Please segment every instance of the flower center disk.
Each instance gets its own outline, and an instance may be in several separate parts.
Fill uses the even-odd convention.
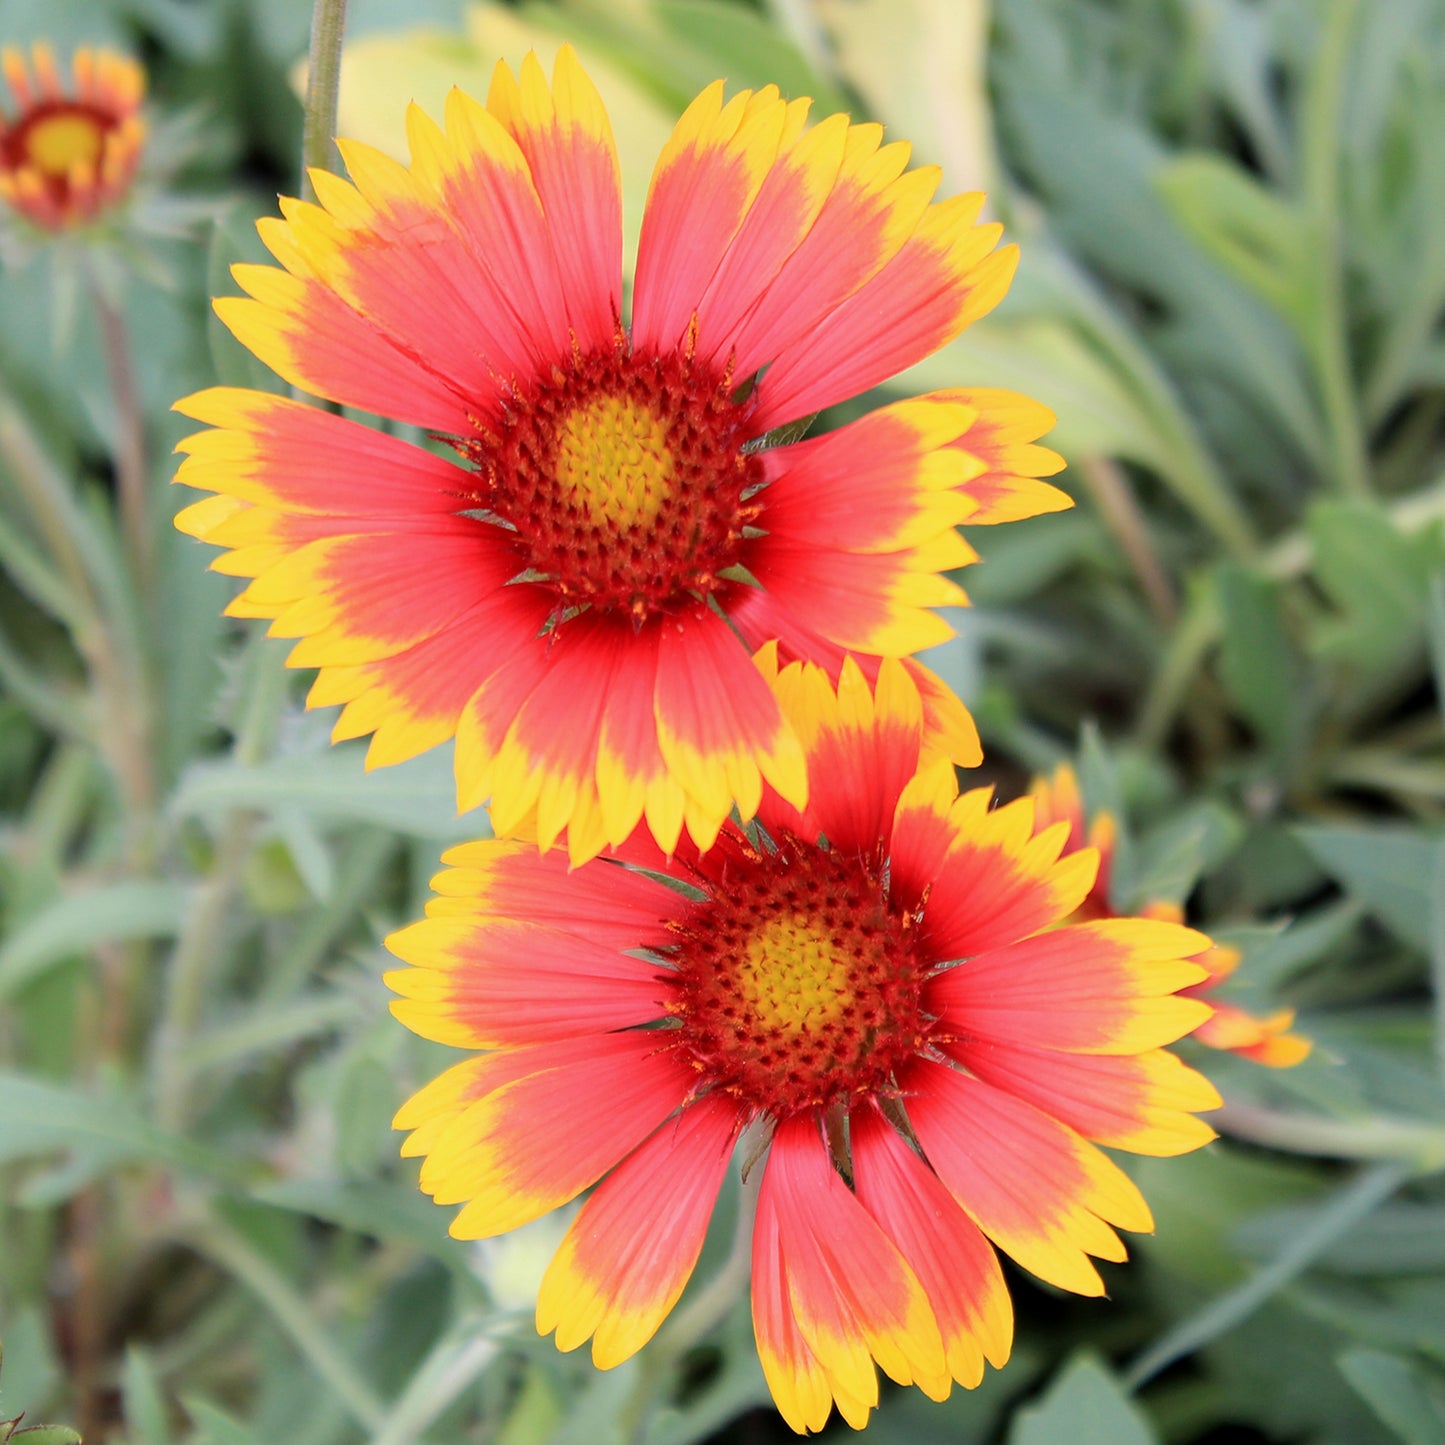
[[[746,499],[762,481],[761,463],[747,452],[749,404],[734,402],[729,378],[695,366],[684,356],[633,356],[621,336],[613,350],[574,358],[543,382],[517,394],[501,417],[459,446],[483,478],[483,506],[515,532],[520,574],[553,587],[564,606],[593,606],[626,612],[639,622],[656,613],[669,613],[709,594],[723,571],[736,563],[746,524],[757,512]]]
[[[27,126],[24,136],[25,151],[30,162],[46,175],[60,177],[66,175],[76,163],[93,167],[98,163],[103,147],[103,130],[88,112],[66,109],[34,120]]]
[[[559,425],[555,459],[558,488],[599,531],[611,528],[624,535],[648,530],[672,496],[677,468],[669,444],[666,424],[654,411],[631,398],[604,394],[575,408]]]
[[[889,911],[882,884],[861,862],[789,839],[776,855],[750,855],[729,870],[713,896],[678,924],[678,1004],[683,1046],[690,1051],[707,1085],[729,1091],[756,1110],[782,1117],[796,1111],[891,1092],[893,1071],[922,1046],[929,1025],[919,1006],[921,974],[905,924]]]

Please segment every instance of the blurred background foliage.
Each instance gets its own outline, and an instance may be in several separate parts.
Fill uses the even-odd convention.
[[[398,151],[406,99],[437,109],[449,84],[484,91],[493,61],[572,38],[604,90],[619,134],[632,234],[660,140],[692,93],[719,74],[881,119],[956,190],[983,186],[1025,258],[1007,303],[888,391],[964,383],[1017,387],[1055,407],[1076,510],[981,534],[958,638],[931,658],[976,709],[1000,791],[1072,757],[1092,803],[1124,819],[1115,902],[1188,898],[1192,918],[1245,952],[1230,995],[1251,1006],[1297,1005],[1315,1054],[1288,1072],[1194,1050],[1227,1097],[1218,1144],[1185,1159],[1132,1163],[1159,1218],[1101,1302],[1069,1299],[1015,1275],[1019,1338],[1011,1365],[943,1405],[890,1389],[870,1429],[879,1442],[1035,1445],[1362,1445],[1445,1441],[1445,388],[1445,5],[1439,0],[625,0],[507,6],[443,0],[351,0],[339,130]],[[186,232],[87,268],[46,254],[0,273],[0,822],[0,1418],[69,1419],[91,1440],[143,1445],[779,1440],[742,1308],[714,1341],[678,1360],[659,1348],[604,1376],[533,1334],[535,1282],[565,1220],[480,1246],[452,1243],[387,1127],[396,1104],[447,1060],[388,1018],[380,937],[418,912],[440,847],[486,825],[455,816],[446,754],[363,776],[357,746],[327,747],[328,716],[305,715],[280,644],[219,617],[232,587],[170,523],[174,397],[215,381],[275,386],[208,317],[231,261],[260,255],[251,222],[296,189],[308,8],[298,0],[0,0],[0,41],[113,44],[147,64],[153,116],[185,122],[190,148],[174,188],[197,218]],[[117,514],[114,459],[136,440],[107,368],[107,308],[127,327],[151,510],[129,538]]]

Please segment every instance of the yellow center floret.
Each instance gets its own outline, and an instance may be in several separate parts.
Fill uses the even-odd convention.
[[[591,522],[625,531],[651,526],[673,492],[677,466],[668,444],[668,428],[653,409],[627,396],[600,395],[577,407],[559,426],[555,464],[558,484],[563,494],[579,506]]]
[[[685,354],[635,355],[621,328],[612,348],[575,356],[542,382],[511,395],[495,416],[477,419],[477,436],[454,443],[478,470],[477,510],[491,513],[508,528],[521,577],[554,590],[560,615],[584,608],[626,615],[638,627],[650,618],[693,609],[739,561],[744,534],[761,506],[750,498],[765,484],[762,463],[749,448],[751,401],[735,398],[731,375],[697,365]]]
[[[31,125],[25,133],[25,148],[29,161],[44,174],[58,177],[67,175],[77,163],[94,167],[98,164],[103,148],[103,129],[89,113],[66,111],[49,116]]]
[[[842,1017],[853,997],[851,952],[840,948],[832,934],[802,914],[770,921],[748,939],[734,968],[739,1000],[747,1006],[757,1027],[793,1034],[822,1032]]]
[[[931,1024],[920,1012],[921,973],[909,924],[890,910],[885,882],[859,858],[844,856],[785,835],[774,853],[737,842],[721,844],[738,854],[726,862],[724,883],[675,928],[680,938],[675,953],[680,1040],[701,1074],[701,1086],[730,1092],[747,1106],[775,1117],[867,1096],[889,1096],[894,1071],[923,1045]]]

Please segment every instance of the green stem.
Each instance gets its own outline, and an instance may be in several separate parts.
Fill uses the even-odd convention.
[[[167,968],[162,1016],[152,1041],[152,1090],[157,1123],[168,1132],[183,1133],[194,1110],[190,1042],[204,1013],[207,984],[230,904],[238,887],[250,840],[250,819],[240,814],[232,816],[222,833],[211,875],[199,886]]]
[[[1150,462],[1161,479],[1212,534],[1224,550],[1237,560],[1249,562],[1260,548],[1250,516],[1234,495],[1210,451],[1199,436],[1168,378],[1143,343],[1118,317],[1078,268],[1056,255],[1053,282],[1068,297],[1085,340],[1092,350],[1102,353],[1150,418],[1168,461]]]
[[[1403,757],[1393,750],[1382,748],[1359,748],[1340,751],[1326,766],[1331,782],[1348,786],[1361,786],[1385,792],[1445,801],[1445,762]]]
[[[501,1348],[495,1338],[485,1332],[480,1321],[462,1321],[436,1344],[413,1374],[403,1394],[394,1404],[371,1440],[371,1445],[414,1445],[444,1412],[476,1380],[498,1354]]]
[[[1311,221],[1313,268],[1310,317],[1307,333],[1330,437],[1335,487],[1346,495],[1364,499],[1371,494],[1368,458],[1349,360],[1339,228],[1339,128],[1345,78],[1355,20],[1356,0],[1331,0],[1303,106],[1302,176],[1305,205]]]
[[[100,609],[92,576],[92,558],[80,535],[82,523],[73,499],[65,491],[19,409],[0,396],[0,463],[21,499],[50,560],[42,555],[27,563],[27,553],[34,553],[34,544],[0,514],[0,541],[7,566],[16,572],[19,583],[30,596],[70,628],[82,652],[100,630]]]
[[[385,1416],[385,1406],[329,1338],[321,1322],[282,1271],[252,1247],[242,1235],[212,1215],[187,1232],[188,1242],[251,1291],[267,1307],[278,1326],[287,1334],[323,1381],[330,1387],[352,1418],[370,1435],[380,1427]]]
[[[333,142],[336,126],[342,50],[347,0],[314,0],[309,53],[300,184],[302,197],[315,198],[308,173],[313,169],[335,170]]]
[[[23,414],[5,397],[0,395],[0,458],[55,566],[20,569],[17,577],[34,595],[47,596],[67,625],[90,674],[94,715],[89,732],[112,772],[124,807],[128,853],[139,869],[149,857],[156,796],[150,692],[131,590],[66,479],[45,452]],[[10,557],[19,536],[0,520],[0,550]]]
[[[100,325],[103,351],[110,382],[118,430],[115,464],[120,530],[126,544],[136,591],[144,598],[153,594],[156,585],[152,519],[149,497],[149,472],[142,411],[136,385],[132,351],[123,313],[94,278],[89,276],[89,295]]]
[[[193,1071],[197,1061],[191,1043],[204,1014],[207,984],[227,915],[239,886],[255,825],[253,813],[233,809],[220,829],[210,875],[201,884],[174,948],[167,969],[162,1017],[152,1043],[151,1066],[152,1091],[158,1121],[174,1132],[182,1131],[194,1108]],[[246,704],[238,725],[233,748],[235,760],[246,765],[260,761],[269,751],[285,696],[286,680],[277,645],[257,632],[250,642],[245,692]]]
[[[1445,1126],[1421,1120],[1374,1114],[1354,1120],[1342,1120],[1319,1115],[1295,1114],[1232,1102],[1209,1117],[1223,1134],[1292,1153],[1346,1159],[1391,1161],[1424,1174],[1445,1169]]]
[[[1221,621],[1216,591],[1207,578],[1199,578],[1189,587],[1185,610],[1172,632],[1160,662],[1156,667],[1140,713],[1136,731],[1140,745],[1152,752],[1160,747],[1183,703],[1192,682],[1219,636]]]
[[[1078,470],[1107,528],[1113,535],[1130,566],[1155,617],[1167,627],[1177,619],[1178,603],[1172,585],[1153,542],[1146,519],[1131,489],[1123,467],[1110,457],[1094,454],[1079,459]]]
[[[179,1066],[185,1069],[211,1073],[219,1069],[232,1067],[256,1053],[276,1051],[319,1033],[335,1030],[358,1019],[358,1005],[351,997],[325,995],[317,997],[306,996],[287,1000],[284,1006],[262,1012],[250,1013],[236,1022],[203,1031],[177,1048]]]

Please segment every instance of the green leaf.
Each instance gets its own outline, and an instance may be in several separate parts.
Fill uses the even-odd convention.
[[[20,1445],[82,1445],[82,1436],[71,1427],[58,1425],[38,1425],[23,1428],[14,1432],[9,1438],[11,1442],[20,1442]]]
[[[1078,564],[1098,564],[1107,554],[1109,546],[1097,520],[1086,512],[1077,509],[1024,520],[1005,527],[976,528],[968,533],[969,540],[977,549],[985,566],[968,569],[966,589],[983,617],[985,607],[1000,609],[1031,599]]]
[[[1433,865],[1428,885],[1432,899],[1427,921],[1430,980],[1434,1003],[1434,1038],[1437,1072],[1445,1079],[1445,837],[1435,843]]]
[[[988,91],[989,6],[956,3],[952,0],[848,0],[844,3],[765,7],[811,41],[815,51],[829,58],[863,102],[869,118],[887,121],[891,136],[908,138],[915,162],[941,165],[946,191],[993,186],[992,108]],[[819,116],[825,103],[837,109],[831,96],[818,95]],[[726,6],[732,16],[748,15],[748,9]],[[780,40],[774,28],[770,48],[776,49]]]
[[[185,1173],[222,1180],[233,1180],[239,1171],[231,1157],[158,1129],[141,1115],[132,1099],[115,1092],[93,1094],[13,1073],[0,1073],[0,1161],[34,1158],[72,1150],[82,1171],[75,1182],[122,1162],[146,1161],[170,1165]]]
[[[1336,1358],[1341,1372],[1385,1424],[1408,1445],[1438,1445],[1445,1437],[1445,1380],[1438,1374],[1399,1356],[1369,1349],[1351,1349]]]
[[[1155,182],[1171,214],[1211,257],[1296,326],[1303,329],[1311,299],[1308,282],[1310,231],[1306,217],[1222,154],[1201,152],[1182,154],[1157,170]]]
[[[1171,1275],[1216,1292],[1241,1278],[1245,1268],[1232,1241],[1234,1231],[1261,1210],[1312,1203],[1318,1192],[1318,1178],[1306,1164],[1281,1154],[1213,1147],[1174,1159],[1141,1158],[1131,1172],[1154,1212],[1158,1231],[1147,1242],[1148,1255]]]
[[[189,891],[180,884],[166,882],[126,881],[59,898],[12,933],[0,948],[0,1000],[5,998],[56,963],[101,945],[135,939],[175,937],[187,907]]]
[[[223,1020],[197,1034],[180,1052],[185,1067],[201,1073],[232,1066],[252,1053],[274,1053],[314,1036],[335,1031],[358,1020],[363,1014],[359,1001],[343,993],[318,991],[291,995],[281,1004],[229,1009]]]
[[[0,561],[10,582],[34,603],[75,632],[89,625],[89,603],[80,590],[54,566],[28,529],[14,524],[0,512]],[[4,445],[5,415],[0,407],[0,450]]]
[[[1138,838],[1134,851],[1136,868],[1129,899],[1116,898],[1115,902],[1137,907],[1156,900],[1184,902],[1202,874],[1207,873],[1239,844],[1245,828],[1233,812],[1210,800],[1201,800]]]
[[[273,819],[297,874],[304,883],[312,898],[324,902],[331,894],[334,884],[334,869],[330,852],[315,828],[312,821],[303,810],[282,806],[275,811]]]
[[[495,1445],[529,1445],[536,1441],[551,1439],[564,1418],[563,1409],[546,1371],[532,1364],[527,1370],[520,1390],[495,1438]]]
[[[361,1235],[388,1241],[405,1241],[458,1267],[464,1267],[462,1256],[447,1235],[448,1212],[439,1208],[412,1185],[371,1180],[350,1182],[322,1179],[269,1182],[250,1191],[249,1197],[259,1203],[311,1216]]]
[[[260,839],[247,855],[242,874],[246,902],[253,911],[264,916],[282,916],[300,911],[309,901],[308,889],[297,868],[292,854],[281,838]],[[277,808],[278,815],[288,813],[284,808]]]
[[[45,1404],[57,1389],[62,1379],[61,1365],[56,1357],[50,1324],[35,1305],[27,1304],[8,1308],[4,1324],[4,1370],[0,1385],[0,1398],[4,1403],[4,1416],[12,1418],[22,1410]]]
[[[1437,703],[1441,716],[1445,720],[1445,569],[1435,573],[1430,582],[1426,620],[1432,671]]]
[[[1118,1382],[1096,1358],[1086,1353],[1077,1356],[1058,1374],[1038,1402],[1016,1411],[1008,1438],[1008,1445],[1157,1445],[1158,1437],[1144,1414],[1128,1396]]]
[[[1112,815],[1115,827],[1114,851],[1110,879],[1110,891],[1115,898],[1133,900],[1136,896],[1136,855],[1134,837],[1129,824],[1117,759],[1109,750],[1098,728],[1090,722],[1082,730],[1079,753],[1078,777],[1087,816],[1091,818],[1100,811]]]
[[[1305,378],[1300,348],[1286,325],[1244,285],[1207,257],[1171,213],[1155,180],[1176,150],[1126,112],[1113,53],[1086,62],[1096,78],[1113,77],[1092,91],[1072,61],[1076,38],[1071,21],[1088,13],[1075,6],[1022,4],[994,7],[993,24],[1013,41],[992,51],[989,70],[1000,128],[1008,135],[1010,162],[1030,178],[1030,191],[1044,202],[1049,233],[1061,237],[1084,263],[1130,292],[1159,304],[1161,319],[1114,316],[1106,327],[1093,324],[1104,303],[1075,269],[1048,308],[1056,314],[1088,310],[1091,332],[1108,331],[1107,355],[1127,364],[1129,389],[1156,418],[1160,444],[1176,441],[1160,472],[1183,492],[1181,473],[1199,471],[1192,417],[1185,415],[1163,368],[1188,390],[1195,409],[1206,401],[1212,443],[1228,455],[1230,475],[1277,488],[1281,441],[1291,442],[1300,457],[1313,458],[1323,452],[1316,406]],[[1015,290],[1020,293],[1050,265],[1049,250],[1014,227],[1028,257]],[[1170,54],[1198,56],[1195,45],[1178,34],[1167,46]],[[1019,382],[1019,390],[1055,401],[1040,379]],[[1134,32],[1132,22],[1110,28],[1119,39]],[[1139,78],[1137,94],[1154,90],[1155,80]],[[1017,314],[1017,300],[1011,295],[1000,314]],[[1279,63],[1267,56],[1262,63],[1272,71]],[[1225,473],[1215,467],[1214,488]],[[1055,32],[1039,43],[1045,27]]]
[[[254,765],[232,760],[194,764],[183,777],[170,806],[177,816],[207,816],[239,808],[284,815],[290,808],[328,823],[370,823],[428,840],[449,840],[487,836],[486,815],[479,812],[458,819],[449,748],[438,749],[403,763],[366,774],[364,766],[365,745],[340,745],[322,751],[287,754]]]
[[[1278,586],[1236,565],[1226,564],[1217,569],[1217,583],[1222,622],[1221,679],[1246,722],[1263,739],[1283,754],[1301,729],[1302,682],[1300,661],[1287,638],[1280,611]]]
[[[363,1054],[349,1061],[342,1074],[336,1094],[337,1130],[336,1150],[338,1162],[345,1172],[356,1177],[364,1177],[374,1172],[384,1160],[395,1156],[396,1138],[389,1125],[396,1110],[397,1095],[392,1071],[378,1059]]]
[[[759,87],[774,82],[788,97],[814,96],[816,117],[849,108],[847,96],[815,72],[799,51],[774,24],[750,9],[717,0],[653,0],[647,11],[674,40],[679,40],[705,54],[717,75],[726,75],[733,84]]]
[[[1125,1377],[1132,1389],[1140,1389],[1164,1369],[1229,1334],[1262,1308],[1385,1201],[1410,1177],[1410,1167],[1401,1163],[1381,1163],[1359,1173],[1315,1212],[1315,1217],[1255,1272],[1177,1323],[1132,1362]]]
[[[1237,1285],[1221,1293],[1193,1313],[1179,1321],[1132,1362],[1125,1378],[1136,1390],[1165,1368],[1222,1338],[1249,1319],[1400,1188],[1411,1172],[1410,1166],[1390,1161],[1363,1170],[1319,1206],[1309,1224],[1285,1242],[1279,1252]]]
[[[234,591],[235,582],[201,564],[208,550],[168,525],[162,550],[161,615],[185,619],[185,625],[168,629],[165,648],[157,649],[161,692],[157,707],[164,776],[168,782],[180,773],[188,759],[205,745],[215,724],[215,700],[223,679],[223,636],[233,625],[222,613]],[[177,510],[199,499],[199,494],[182,487],[168,488],[166,500]],[[186,420],[188,432],[196,424]]]
[[[1261,998],[1267,996],[1282,982],[1321,959],[1342,942],[1358,925],[1363,910],[1357,901],[1341,900],[1295,918],[1267,925],[1223,927],[1212,931],[1216,941],[1240,949],[1244,956],[1238,976],[1260,991]]]
[[[273,260],[256,233],[252,208],[243,201],[232,206],[215,222],[207,252],[206,294],[213,296],[236,295],[241,292],[231,275],[231,267],[238,263],[267,263]],[[217,381],[224,385],[286,394],[286,384],[232,335],[212,309],[207,308],[206,335]]]
[[[132,1344],[127,1350],[121,1380],[127,1445],[171,1445],[172,1440],[165,1397],[149,1351]]]
[[[1386,672],[1421,645],[1431,578],[1445,554],[1439,525],[1407,537],[1376,506],[1330,501],[1317,503],[1308,514],[1307,529],[1314,548],[1312,574],[1336,607],[1336,615],[1317,624],[1312,644],[1322,655],[1340,659],[1367,673]]]
[[[1418,1352],[1434,1362],[1445,1362],[1445,1287],[1437,1274],[1381,1280],[1332,1280],[1323,1276],[1299,1285],[1296,1293],[1314,1317],[1334,1326],[1349,1338],[1385,1352],[1411,1355]]]
[[[196,1396],[185,1396],[182,1403],[199,1431],[189,1445],[267,1445],[252,1430],[221,1409]]]
[[[1432,885],[1438,840],[1425,832],[1397,826],[1305,826],[1293,831],[1321,867],[1402,939],[1424,951],[1429,947]]]
[[[1320,1263],[1332,1273],[1365,1276],[1398,1275],[1422,1275],[1445,1270],[1445,1205],[1399,1201],[1382,1206],[1322,1255]],[[1230,1233],[1231,1241],[1247,1256],[1257,1259],[1275,1254],[1312,1221],[1313,1207],[1272,1208],[1251,1218]]]

